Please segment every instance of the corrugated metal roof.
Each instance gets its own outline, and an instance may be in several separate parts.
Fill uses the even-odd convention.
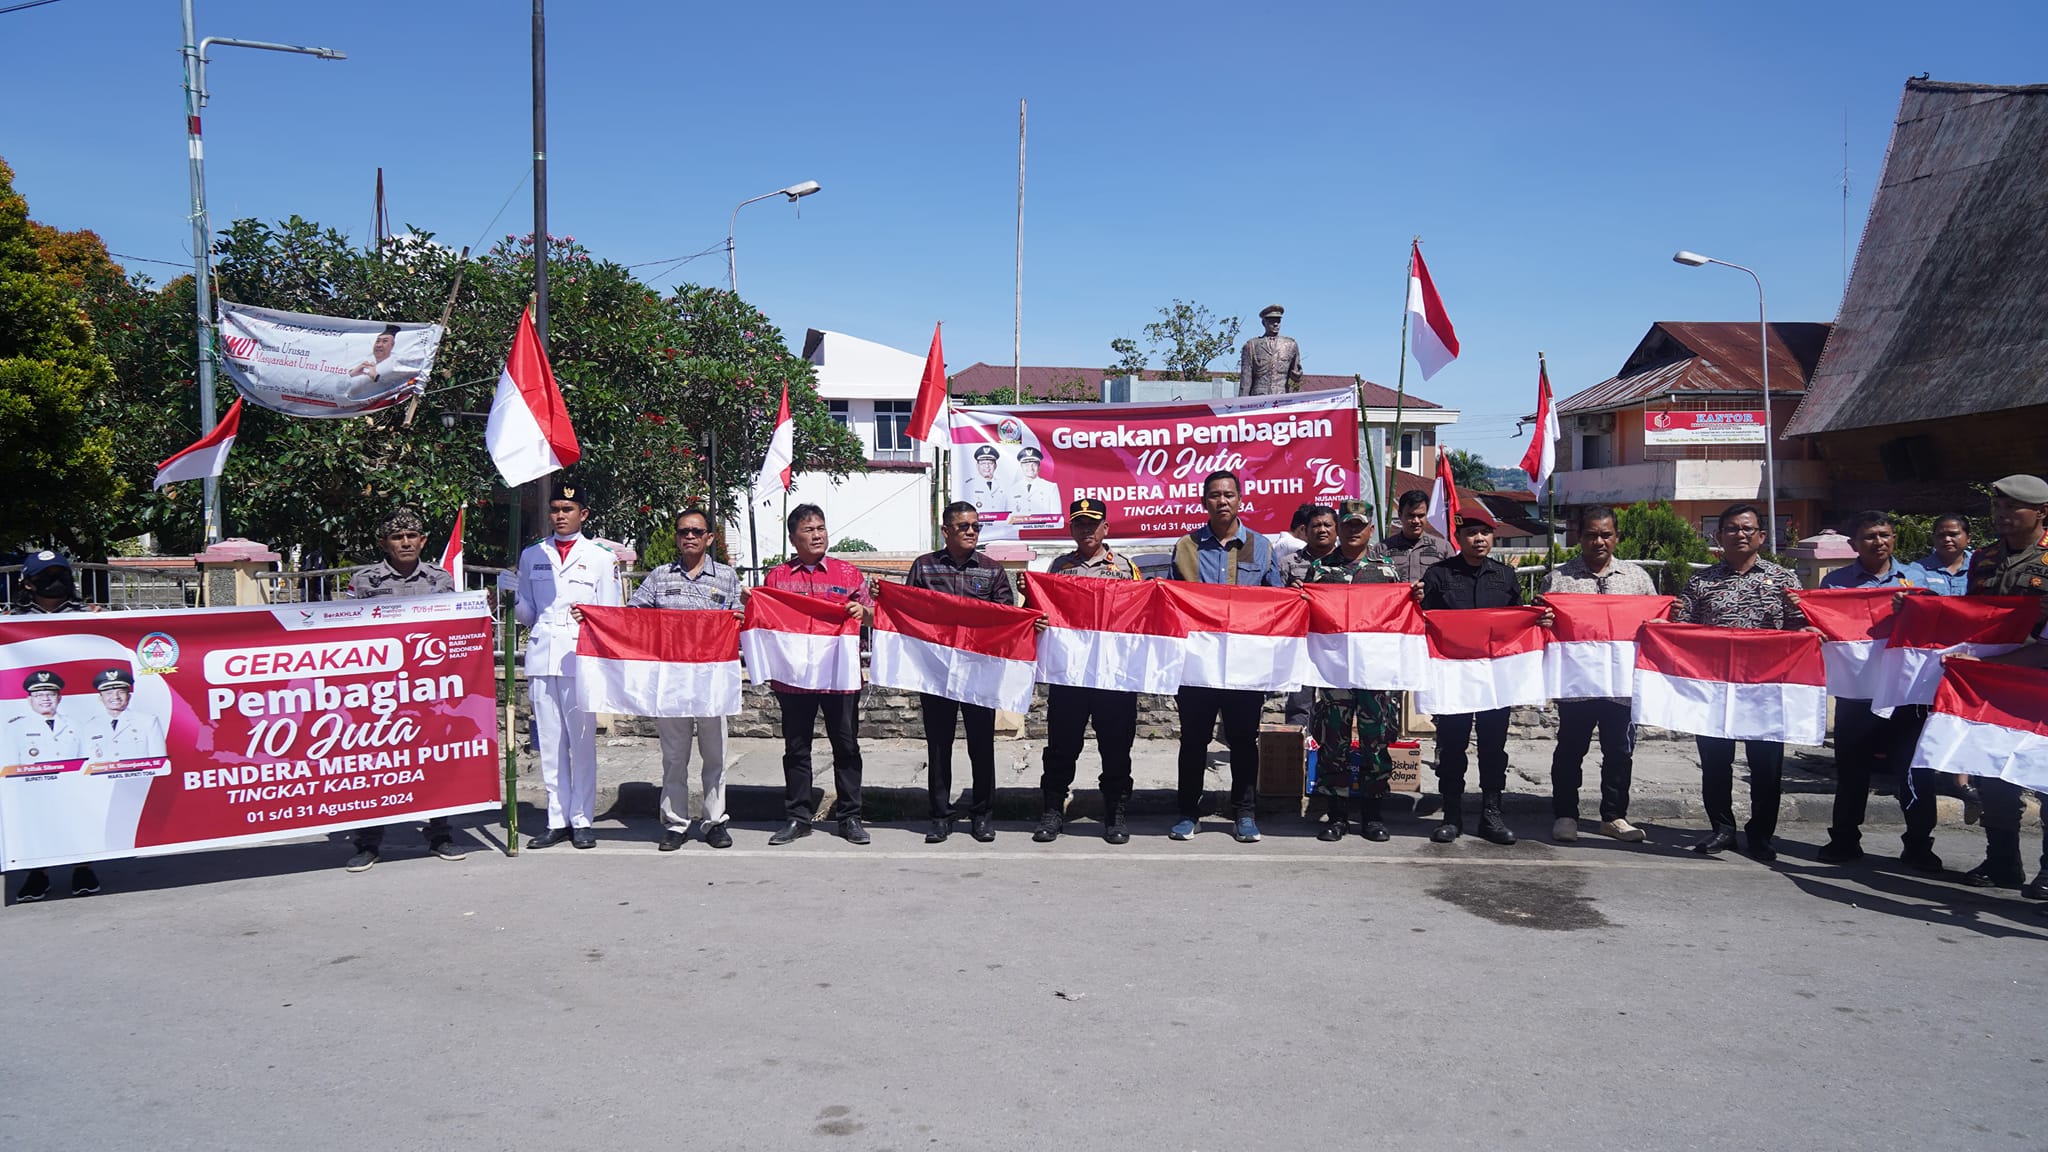
[[[1695,322],[1667,321],[1655,323],[1625,362],[1619,375],[1576,393],[1559,403],[1559,414],[1586,413],[1625,407],[1675,394],[1762,393],[1757,324],[1742,322]],[[1827,336],[1828,324],[1799,322],[1770,324],[1770,384],[1773,394],[1802,394]]]
[[[1101,368],[1042,366],[1023,366],[1021,372],[1023,388],[1034,398],[1079,398],[1066,395],[1077,381],[1093,397],[1099,398],[1106,371]],[[1013,367],[978,362],[954,373],[949,380],[952,394],[984,395],[1009,391],[1013,386]],[[1352,376],[1304,374],[1300,390],[1306,392],[1350,389],[1354,382]],[[1396,391],[1368,381],[1364,385],[1366,403],[1372,407],[1394,407]],[[1403,402],[1407,408],[1434,409],[1441,405],[1409,393]],[[1150,380],[1170,378],[1166,372],[1148,369],[1143,378]]]

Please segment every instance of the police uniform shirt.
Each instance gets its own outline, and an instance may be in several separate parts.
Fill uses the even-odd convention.
[[[351,576],[347,593],[349,598],[367,598],[383,596],[416,597],[457,591],[452,575],[445,570],[424,560],[418,561],[410,574],[400,575],[387,559],[358,568]]]
[[[2002,595],[2043,597],[2043,613],[2048,615],[2048,534],[2028,548],[2013,551],[2001,539],[1976,550],[1968,568],[1968,595]],[[2036,634],[2041,635],[2041,629],[2037,626]]]
[[[1044,479],[1025,480],[1013,491],[1010,510],[1014,515],[1037,515],[1058,514],[1062,508],[1057,486]]]

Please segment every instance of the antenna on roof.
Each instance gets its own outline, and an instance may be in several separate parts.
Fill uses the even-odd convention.
[[[1851,172],[1849,166],[1849,113],[1845,105],[1843,139],[1843,163],[1840,173],[1840,182],[1842,194],[1842,293],[1845,300],[1850,267],[1849,260],[1849,212],[1851,181]]]

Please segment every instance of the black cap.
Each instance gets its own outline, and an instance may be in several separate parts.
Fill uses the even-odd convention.
[[[975,449],[973,455],[975,460],[994,460],[999,459],[999,452],[992,446],[984,445]]]
[[[1069,508],[1069,517],[1076,520],[1087,519],[1106,520],[1106,506],[1103,501],[1092,498],[1081,498],[1073,501]]]
[[[60,553],[45,549],[28,556],[24,561],[22,572],[23,578],[31,578],[46,570],[60,568],[68,570],[70,566],[69,560]]]
[[[578,479],[559,475],[550,486],[550,503],[557,501],[568,501],[587,508],[588,502],[584,486]]]
[[[95,691],[103,691],[114,688],[134,689],[134,675],[126,668],[111,668],[100,672],[94,676],[92,683]]]
[[[64,680],[54,672],[46,669],[33,672],[24,679],[24,687],[27,692],[48,691],[61,693],[64,688]]]

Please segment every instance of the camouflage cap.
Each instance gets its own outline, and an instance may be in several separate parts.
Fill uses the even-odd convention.
[[[1339,522],[1356,521],[1364,521],[1369,523],[1374,519],[1375,509],[1371,503],[1361,499],[1349,499],[1338,502],[1336,509]]]
[[[379,524],[377,528],[377,537],[381,540],[400,533],[409,532],[424,535],[426,530],[423,518],[415,508],[401,506],[388,513]]]

